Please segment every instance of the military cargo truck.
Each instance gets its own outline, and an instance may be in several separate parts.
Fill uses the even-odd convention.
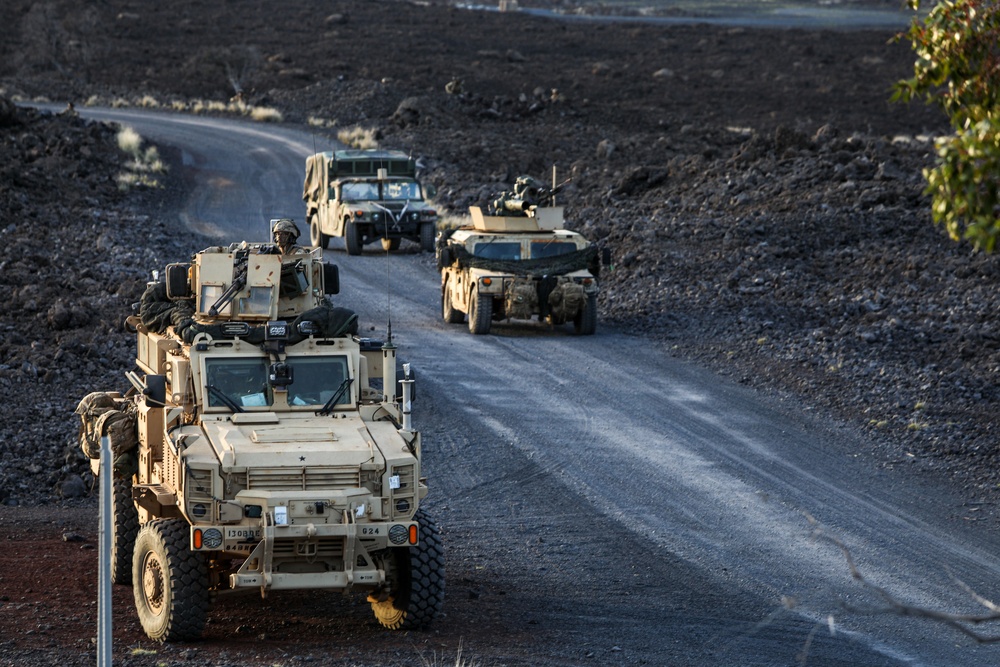
[[[530,177],[520,177],[513,192],[500,193],[484,212],[481,207],[469,207],[473,224],[441,232],[436,247],[437,264],[441,274],[441,298],[442,318],[449,323],[462,323],[467,316],[470,333],[488,334],[493,321],[538,319],[557,326],[571,321],[577,334],[590,335],[596,332],[600,261],[596,247],[578,233],[564,228],[563,207],[543,205],[550,202],[555,188],[546,188]]]
[[[436,210],[424,200],[436,196],[434,186],[423,186],[417,178],[416,161],[402,152],[377,150],[340,150],[318,153],[307,158],[303,194],[312,247],[327,248],[331,237],[343,238],[348,254],[359,255],[366,244],[380,239],[384,250],[396,250],[404,238],[420,243],[421,250],[433,252],[438,216]]]
[[[271,245],[241,243],[197,252],[190,263],[168,264],[162,280],[149,283],[136,314],[126,320],[137,342],[135,369],[125,374],[131,386],[127,392],[94,392],[80,402],[82,444],[97,474],[100,437],[109,437],[114,461],[112,581],[132,585],[138,617],[149,638],[158,641],[192,640],[201,635],[213,595],[250,590],[266,596],[274,590],[315,589],[366,593],[377,620],[387,628],[412,628],[429,623],[440,611],[444,593],[443,553],[436,525],[421,505],[428,491],[421,465],[421,436],[411,425],[412,373],[406,363],[400,380],[394,345],[358,337],[356,314],[333,306],[325,295],[338,292],[337,267],[323,262],[321,249],[283,256]]]

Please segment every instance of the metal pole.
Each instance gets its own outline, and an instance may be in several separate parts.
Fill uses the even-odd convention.
[[[411,430],[411,414],[412,392],[412,386],[414,382],[411,376],[409,363],[404,363],[403,368],[404,378],[401,382],[402,386],[402,429],[407,430]]]
[[[99,554],[97,662],[97,667],[112,667],[112,647],[111,579],[112,523],[112,499],[113,489],[110,438],[102,435],[101,444],[99,479],[100,483],[98,548]]]

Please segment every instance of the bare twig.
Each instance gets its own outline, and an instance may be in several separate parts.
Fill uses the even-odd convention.
[[[988,634],[979,632],[972,627],[1000,620],[1000,606],[979,595],[963,582],[952,575],[953,581],[977,603],[989,611],[983,614],[960,614],[941,611],[908,604],[897,599],[888,590],[869,581],[859,569],[848,547],[837,537],[826,532],[818,521],[809,514],[804,513],[812,528],[812,537],[830,542],[840,549],[848,565],[852,578],[880,598],[884,606],[878,607],[864,608],[842,603],[844,610],[848,612],[870,614],[894,614],[900,616],[930,620],[954,629],[980,643],[984,644],[1000,642],[1000,635]]]

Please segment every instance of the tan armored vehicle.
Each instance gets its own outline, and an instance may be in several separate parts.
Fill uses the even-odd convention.
[[[461,323],[467,315],[469,331],[474,334],[487,334],[494,320],[528,320],[534,317],[554,325],[572,322],[577,333],[590,336],[596,332],[599,263],[596,247],[578,233],[563,228],[563,207],[540,205],[552,197],[553,190],[542,187],[532,177],[520,177],[513,193],[501,193],[485,212],[479,207],[470,207],[472,225],[441,232],[437,245],[437,263],[441,274],[442,316],[448,323]]]
[[[436,210],[424,200],[437,194],[432,186],[423,186],[416,178],[416,161],[400,151],[364,150],[343,150],[318,153],[307,158],[303,192],[312,247],[328,248],[330,237],[343,237],[348,254],[359,255],[366,244],[379,239],[385,251],[398,249],[403,238],[419,242],[422,250],[433,252],[438,216]]]
[[[126,321],[137,337],[136,369],[125,374],[132,386],[126,393],[90,393],[80,404],[82,445],[90,457],[99,456],[100,436],[109,436],[114,459],[112,580],[132,585],[139,619],[149,637],[158,641],[193,640],[202,633],[212,596],[226,592],[319,589],[366,592],[377,620],[388,629],[418,627],[432,621],[442,606],[444,590],[443,554],[436,525],[420,506],[428,490],[421,469],[421,437],[409,421],[413,379],[407,364],[398,382],[394,346],[357,337],[357,315],[331,305],[324,295],[338,292],[337,267],[321,262],[321,249],[281,256],[273,245],[242,244],[199,251],[190,263],[167,265],[164,281],[149,284],[136,315]]]

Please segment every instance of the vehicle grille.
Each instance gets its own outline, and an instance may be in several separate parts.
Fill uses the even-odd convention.
[[[325,537],[313,541],[276,539],[273,546],[273,558],[278,559],[291,559],[304,556],[312,556],[322,559],[343,558],[344,537]]]
[[[361,486],[359,468],[308,467],[299,469],[282,468],[278,469],[253,469],[248,471],[246,488],[257,490],[311,490],[357,488]]]
[[[208,501],[213,498],[212,487],[212,471],[186,467],[186,492],[189,502],[195,500]]]

